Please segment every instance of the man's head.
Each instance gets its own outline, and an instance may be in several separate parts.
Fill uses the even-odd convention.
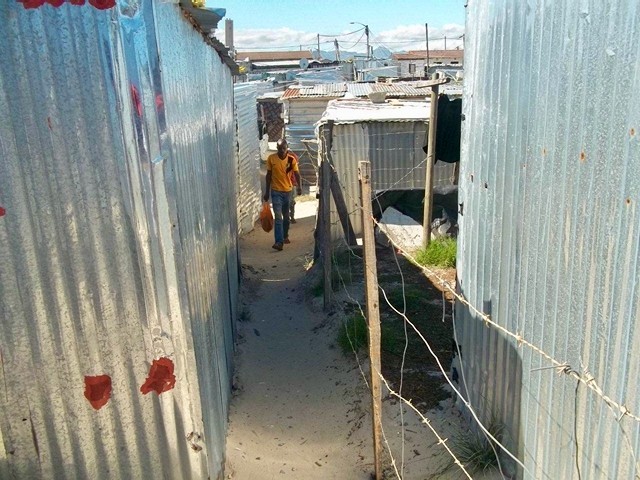
[[[288,145],[286,139],[282,138],[277,141],[277,149],[278,155],[280,158],[284,158],[288,150]]]

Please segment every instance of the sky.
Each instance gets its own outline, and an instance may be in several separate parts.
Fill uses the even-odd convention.
[[[366,52],[366,38],[362,24],[369,25],[371,47],[383,46],[395,52],[416,49],[425,50],[425,23],[429,24],[429,49],[442,49],[446,39],[446,48],[450,49],[463,46],[460,37],[464,32],[465,7],[466,0],[322,0],[207,0],[206,7],[226,8],[226,19],[232,19],[234,26],[234,43],[237,51],[258,50],[295,50],[304,49],[317,50],[317,34],[322,35],[320,49],[325,50],[334,50],[334,40],[338,40],[340,50]],[[224,41],[224,20],[219,23],[218,37]]]

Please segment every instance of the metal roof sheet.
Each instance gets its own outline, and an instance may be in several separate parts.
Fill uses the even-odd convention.
[[[373,121],[393,121],[397,122],[428,121],[430,109],[430,104],[426,102],[408,102],[396,101],[381,103],[374,103],[368,100],[360,99],[343,99],[330,101],[324,114],[318,124],[326,123],[330,120],[337,124]]]
[[[263,52],[247,51],[237,52],[236,58],[243,61],[246,57],[251,61],[269,61],[290,60],[294,60],[298,61],[303,58],[310,60],[313,58],[311,51],[307,50],[301,51],[295,50],[297,51],[261,51]]]
[[[351,96],[360,97],[365,97],[372,92],[386,92],[388,97],[404,98],[413,97],[417,97],[424,98],[429,93],[423,89],[418,88],[419,82],[383,83],[359,83],[355,82],[349,83],[339,82],[337,83],[331,83],[319,84],[311,86],[290,86],[285,92],[282,98],[287,99],[306,97],[342,97],[348,92]]]

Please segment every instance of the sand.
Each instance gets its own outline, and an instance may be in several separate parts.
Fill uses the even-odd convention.
[[[372,430],[370,416],[370,399],[365,381],[368,370],[365,359],[356,360],[343,354],[335,342],[341,312],[323,312],[320,299],[314,299],[310,293],[308,268],[312,259],[316,201],[298,202],[296,210],[298,221],[290,227],[290,243],[280,252],[272,249],[273,235],[258,228],[243,237],[240,242],[243,271],[242,304],[243,320],[238,327],[239,338],[235,360],[234,395],[231,403],[226,452],[225,478],[238,480],[299,479],[370,479],[373,472]],[[385,391],[383,395],[383,423],[385,438],[385,478],[421,479],[434,478],[468,478],[457,468],[442,472],[452,460],[417,414],[405,408]],[[433,426],[447,439],[465,429],[465,424],[450,398],[428,414]]]

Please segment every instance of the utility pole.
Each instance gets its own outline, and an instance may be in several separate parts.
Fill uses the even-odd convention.
[[[430,65],[429,48],[428,27],[428,23],[425,23],[425,27],[426,31],[425,33],[426,43],[426,64],[427,68],[424,76],[428,78]]]
[[[373,219],[371,204],[371,171],[370,162],[359,161],[359,176],[361,188],[361,194],[364,260],[365,290],[367,322],[369,333],[370,381],[372,400],[372,417],[374,452],[375,480],[381,480],[382,476],[381,459],[382,454],[381,399],[381,337],[377,273]]]
[[[320,50],[320,34],[317,34],[317,47],[318,59],[322,58],[321,57]]]
[[[447,50],[447,38],[445,35],[444,40],[444,50]]]
[[[336,58],[337,61],[340,62],[340,55],[339,44],[337,39],[334,39],[334,43]]]
[[[370,59],[370,44],[369,29],[368,25],[365,25],[365,30],[367,45],[367,61],[371,60]]]

